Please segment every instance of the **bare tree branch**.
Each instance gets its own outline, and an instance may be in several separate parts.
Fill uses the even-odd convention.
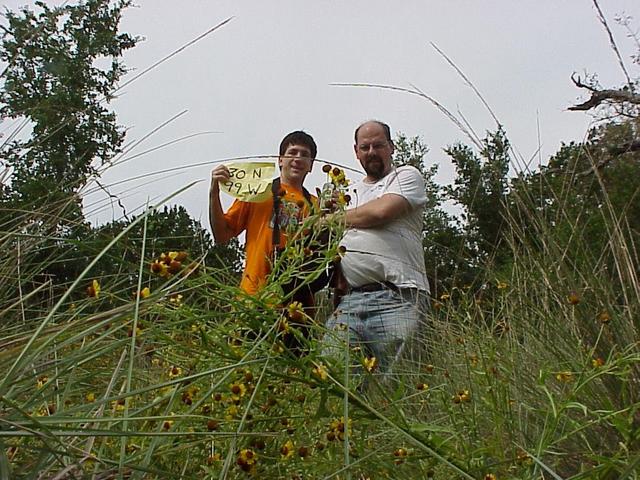
[[[589,100],[580,104],[568,107],[568,110],[573,111],[586,111],[597,107],[605,102],[620,103],[629,103],[637,105],[640,105],[640,95],[628,90],[610,89],[599,90],[593,86],[583,83],[579,76],[572,75],[572,80],[577,87],[586,89],[591,92],[591,96]]]

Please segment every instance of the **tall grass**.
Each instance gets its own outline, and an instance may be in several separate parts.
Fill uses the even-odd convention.
[[[39,276],[45,266],[31,261],[44,238],[24,233],[39,213],[29,215],[0,236],[7,260],[0,265],[3,329],[0,338],[0,360],[4,365],[0,390],[0,470],[5,478],[426,478],[636,478],[640,456],[638,297],[636,246],[624,232],[625,221],[609,208],[602,209],[610,240],[602,253],[580,250],[580,221],[574,222],[571,242],[554,233],[555,220],[540,214],[523,194],[508,215],[508,236],[514,263],[508,272],[485,269],[482,290],[457,288],[438,300],[414,349],[395,367],[395,382],[382,382],[375,372],[349,368],[321,355],[322,318],[314,326],[308,355],[301,357],[288,353],[281,335],[295,331],[281,287],[294,276],[318,274],[301,266],[307,261],[302,247],[293,245],[288,250],[289,263],[259,296],[246,297],[224,271],[199,266],[168,277],[153,276],[148,267],[155,257],[141,249],[137,263],[123,266],[122,277],[135,277],[151,295],[131,297],[130,280],[93,277],[90,265],[83,276],[63,290],[53,287],[56,280]],[[320,263],[326,266],[337,252],[334,240]],[[101,285],[98,296],[86,296],[94,278]],[[351,365],[361,365],[363,352],[351,351]],[[609,259],[614,268],[603,269],[603,258]],[[576,219],[575,212],[563,212],[567,219]]]

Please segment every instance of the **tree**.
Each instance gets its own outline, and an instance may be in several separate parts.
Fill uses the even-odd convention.
[[[570,111],[594,112],[596,117],[609,123],[610,121],[626,123],[631,119],[636,128],[626,130],[626,137],[620,138],[617,143],[608,145],[609,157],[604,161],[611,161],[619,155],[629,152],[640,151],[640,132],[638,126],[638,118],[640,118],[640,77],[633,78],[626,66],[618,48],[613,34],[597,0],[593,0],[594,6],[601,23],[608,35],[611,48],[617,59],[626,82],[618,87],[602,87],[596,76],[587,74],[582,77],[574,74],[571,78],[575,86],[588,92],[590,97],[585,101],[569,107]],[[633,18],[626,15],[619,15],[615,19],[618,24],[625,28],[627,32],[626,36],[635,45],[636,53],[631,56],[632,63],[640,67],[640,39],[637,29],[633,29],[632,22]]]
[[[438,296],[438,292],[450,290],[455,282],[469,282],[468,268],[469,260],[467,248],[455,218],[444,210],[445,193],[442,187],[435,182],[434,178],[438,171],[437,163],[427,168],[424,159],[429,150],[427,145],[417,136],[409,138],[402,132],[398,132],[394,140],[395,150],[394,162],[398,165],[411,165],[418,169],[421,173],[425,182],[427,199],[423,220],[423,245],[425,256],[425,264],[433,295]]]
[[[593,129],[586,142],[565,144],[540,171],[520,176],[513,180],[508,202],[511,210],[521,212],[517,217],[522,240],[541,250],[547,247],[537,238],[545,234],[539,229],[545,225],[553,227],[554,233],[553,238],[567,252],[580,252],[580,256],[574,254],[574,261],[585,260],[607,262],[608,245],[616,224],[619,233],[628,245],[636,245],[640,237],[640,204],[637,199],[640,194],[640,151],[629,150],[622,153],[618,151],[623,139],[629,138],[637,128],[637,119],[623,122],[613,121]]]
[[[34,272],[33,278],[52,279],[55,283],[67,281],[82,267],[82,259],[70,257],[91,231],[83,216],[79,191],[99,166],[111,160],[119,151],[124,139],[124,131],[116,123],[116,116],[108,108],[118,81],[126,70],[120,60],[123,52],[136,45],[137,39],[117,31],[122,11],[131,4],[130,0],[89,0],[52,8],[43,1],[37,1],[33,11],[25,7],[16,12],[6,11],[0,37],[0,60],[6,65],[0,76],[0,115],[3,120],[12,119],[24,127],[16,129],[0,147],[0,169],[3,173],[3,183],[0,193],[0,224],[3,230],[13,233],[14,244],[5,247],[24,251],[26,242],[29,246],[29,269]],[[23,235],[28,241],[20,243],[17,235]]]
[[[133,289],[136,284],[143,246],[143,239],[146,235],[145,258],[141,260],[146,264],[159,257],[172,251],[184,252],[188,253],[188,263],[202,260],[203,265],[224,270],[233,275],[240,273],[243,259],[241,250],[236,239],[224,245],[213,245],[211,237],[198,221],[192,218],[183,206],[164,207],[149,213],[146,222],[140,221],[127,232],[109,251],[105,252],[90,274],[97,278],[118,277]],[[61,281],[70,281],[76,278],[89,261],[97,256],[108,245],[111,240],[122,232],[139,217],[134,217],[129,220],[115,221],[97,228],[77,242],[70,242],[62,255],[58,257],[49,269]],[[144,272],[149,271],[147,264]]]
[[[462,223],[469,250],[477,265],[489,260],[499,264],[507,261],[508,255],[505,251],[503,240],[503,230],[505,222],[505,201],[508,190],[509,150],[509,142],[503,129],[500,126],[496,132],[488,133],[483,142],[483,148],[478,156],[468,145],[456,144],[444,150],[451,158],[457,173],[454,184],[447,189],[448,196],[463,207]]]
[[[80,201],[76,194],[95,170],[95,164],[101,165],[111,160],[120,150],[125,133],[116,123],[116,116],[107,107],[119,79],[126,71],[120,59],[124,51],[134,46],[138,40],[125,33],[118,33],[118,27],[123,9],[131,5],[130,0],[119,0],[112,4],[109,0],[89,0],[77,4],[51,8],[43,1],[35,2],[38,13],[24,8],[17,13],[6,11],[7,25],[2,27],[0,59],[6,63],[0,91],[0,114],[4,118],[26,120],[32,129],[28,139],[15,139],[4,144],[3,161],[12,171],[10,186],[5,186],[4,199],[22,206],[34,201],[63,206],[63,212],[70,212],[71,220],[82,220]]]

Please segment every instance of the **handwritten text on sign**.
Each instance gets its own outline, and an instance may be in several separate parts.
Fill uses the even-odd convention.
[[[259,202],[268,199],[271,192],[271,183],[275,173],[275,164],[271,162],[238,162],[226,165],[230,172],[230,181],[221,184],[221,190],[240,200],[248,202]]]

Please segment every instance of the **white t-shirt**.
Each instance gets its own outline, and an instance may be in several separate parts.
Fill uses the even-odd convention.
[[[348,229],[341,242],[347,251],[341,263],[344,274],[349,285],[355,287],[370,283],[388,281],[400,288],[416,288],[429,292],[429,287],[426,274],[422,241],[423,212],[426,201],[426,190],[423,178],[416,168],[409,166],[403,166],[394,169],[385,177],[374,183],[357,182],[350,190],[354,208],[387,194],[396,194],[405,198],[411,206],[411,211],[407,214],[379,227],[362,229],[352,228]]]

